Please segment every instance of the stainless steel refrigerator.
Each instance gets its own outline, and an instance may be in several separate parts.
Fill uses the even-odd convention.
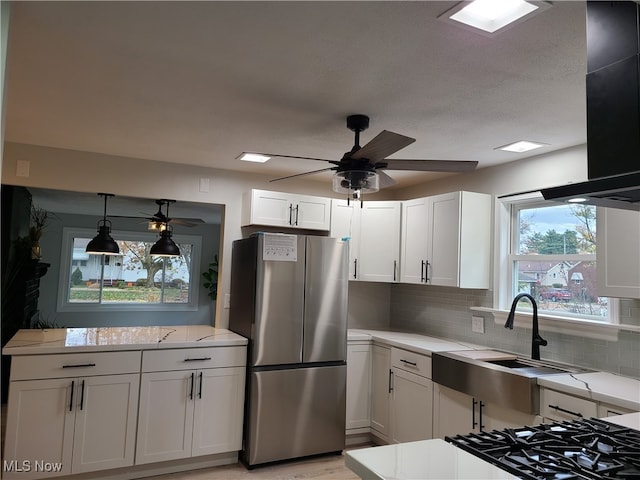
[[[347,319],[348,263],[348,243],[336,238],[262,233],[233,242],[229,329],[249,339],[247,382],[242,460],[248,467],[271,462],[324,453],[339,452],[344,448],[345,434]]]

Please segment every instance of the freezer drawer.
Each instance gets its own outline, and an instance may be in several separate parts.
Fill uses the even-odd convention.
[[[250,400],[246,424],[243,459],[249,466],[321,453],[338,452],[344,448],[345,436],[346,382],[346,365],[252,372],[250,379]]]

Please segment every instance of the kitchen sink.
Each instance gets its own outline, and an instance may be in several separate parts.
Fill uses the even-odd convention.
[[[536,380],[541,376],[572,373],[584,373],[590,370],[546,361],[533,360],[504,352],[492,350],[480,351],[435,352],[432,355],[432,378],[434,382],[467,394],[479,399],[529,414],[539,414],[539,388]]]

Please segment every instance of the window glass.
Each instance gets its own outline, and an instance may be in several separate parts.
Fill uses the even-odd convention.
[[[596,248],[596,207],[585,205],[550,205],[535,202],[527,204],[513,204],[512,209],[512,252],[513,294],[528,293],[536,299],[539,311],[552,315],[575,317],[604,321],[609,319],[608,299],[597,295],[595,246]],[[518,308],[531,309],[531,305],[524,300]]]
[[[131,233],[127,234],[119,233],[116,241],[120,249],[120,255],[91,255],[84,252],[91,238],[83,232],[72,232],[67,235],[70,252],[69,258],[68,283],[64,304],[74,307],[95,305],[95,307],[114,306],[144,307],[145,306],[193,305],[195,291],[191,287],[191,280],[196,272],[194,264],[195,245],[199,245],[199,239],[191,241],[187,239],[175,240],[182,254],[177,257],[159,257],[150,255],[150,250],[156,240],[156,236]]]

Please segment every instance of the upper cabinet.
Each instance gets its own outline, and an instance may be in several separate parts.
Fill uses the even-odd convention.
[[[460,191],[403,202],[401,256],[402,260],[400,281],[404,283],[419,283],[466,288],[486,289],[490,287],[491,227],[491,196],[487,194]]]
[[[302,229],[328,231],[330,227],[330,218],[331,200],[328,198],[269,191],[255,189],[245,193],[243,199],[242,226],[257,225],[294,228]]]
[[[378,201],[350,202],[333,199],[331,209],[331,237],[349,237],[350,269],[349,280],[355,280],[377,282],[399,282],[401,203],[394,201]]]
[[[598,295],[602,296],[632,298],[640,298],[640,212],[599,207],[597,211],[596,220],[597,241],[596,246]]]

